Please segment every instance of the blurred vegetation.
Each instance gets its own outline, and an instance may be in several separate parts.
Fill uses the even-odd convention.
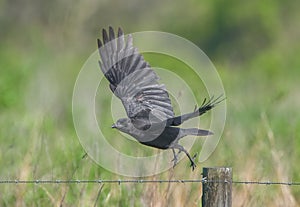
[[[173,33],[188,39],[198,45],[212,60],[221,76],[226,92],[228,109],[226,128],[219,144],[214,153],[203,165],[208,166],[233,166],[235,180],[259,180],[300,181],[300,115],[299,111],[300,99],[299,79],[300,75],[300,24],[299,1],[290,0],[284,1],[273,0],[259,1],[214,0],[210,1],[187,0],[143,1],[137,0],[123,1],[119,0],[75,1],[1,0],[0,5],[0,152],[0,179],[123,179],[98,166],[91,159],[81,159],[84,152],[77,138],[72,121],[71,104],[73,87],[77,76],[84,62],[96,48],[96,38],[100,36],[100,29],[111,25],[115,27],[121,26],[127,33],[149,30],[163,31]],[[63,204],[63,206],[89,206],[95,203],[112,206],[149,206],[151,201],[154,206],[199,206],[201,186],[197,184],[175,184],[167,185],[149,184],[145,186],[129,184],[120,186],[106,185],[102,189],[97,185],[9,185],[1,184],[0,199],[0,206],[22,205],[35,206],[49,206]],[[300,187],[258,186],[234,186],[234,206],[296,206],[300,204]],[[201,166],[193,173],[187,166],[188,161],[184,159],[174,170],[157,176],[152,179],[165,178],[179,179],[200,177]],[[159,57],[146,59],[155,65],[159,65]],[[200,141],[192,148],[192,152],[197,152],[201,145]],[[169,64],[172,69],[172,62],[163,64]]]

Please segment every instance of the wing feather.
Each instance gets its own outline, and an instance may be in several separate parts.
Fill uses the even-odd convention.
[[[118,29],[117,38],[111,26],[109,28],[108,34],[104,28],[102,31],[103,42],[98,39],[98,47],[101,60],[99,64],[103,73],[110,83],[110,88],[117,97],[121,99],[127,114],[129,118],[136,121],[136,123],[149,123],[150,113],[160,120],[162,121],[174,117],[174,114],[169,95],[164,85],[158,83],[158,77],[155,72],[151,69],[149,64],[145,61],[143,57],[133,45],[133,38],[129,34],[126,41],[122,29]]]

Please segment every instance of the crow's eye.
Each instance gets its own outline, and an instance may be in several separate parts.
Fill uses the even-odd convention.
[[[120,125],[124,127],[127,127],[128,126],[128,122],[127,121],[124,121],[120,122]]]

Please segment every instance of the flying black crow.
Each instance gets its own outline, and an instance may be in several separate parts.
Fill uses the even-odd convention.
[[[194,128],[188,128],[186,129],[177,127],[187,120],[201,115],[213,108],[217,104],[222,101],[221,96],[214,99],[213,97],[208,100],[204,99],[202,106],[190,113],[175,117],[168,93],[164,85],[158,83],[158,77],[149,64],[145,61],[143,57],[133,45],[133,40],[130,34],[125,41],[124,33],[120,27],[115,35],[113,28],[109,27],[108,33],[104,28],[102,32],[103,41],[98,39],[98,47],[101,59],[99,62],[100,67],[105,76],[110,83],[109,85],[111,90],[122,102],[125,108],[128,118],[120,118],[112,127],[130,135],[142,144],[160,149],[172,149],[174,156],[174,167],[177,163],[177,157],[179,153],[183,151],[189,158],[193,171],[196,166],[194,160],[183,146],[178,143],[181,138],[188,135],[203,136],[212,135],[211,131]],[[176,155],[175,149],[179,150]]]

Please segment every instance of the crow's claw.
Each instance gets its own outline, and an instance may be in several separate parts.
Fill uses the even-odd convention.
[[[197,155],[197,152],[192,158],[190,161],[191,161],[191,163],[190,167],[192,167],[192,171],[194,171],[195,167],[196,169],[195,159]]]
[[[173,162],[174,162],[173,167],[174,169],[176,165],[177,165],[178,161],[177,157],[175,157],[170,161]]]
[[[193,172],[196,167],[196,165],[194,161],[191,161],[191,163],[190,167],[192,167],[192,170]]]
[[[82,159],[86,158],[88,155],[86,152],[82,157]]]
[[[199,106],[195,105],[194,112],[196,112],[198,107]]]

